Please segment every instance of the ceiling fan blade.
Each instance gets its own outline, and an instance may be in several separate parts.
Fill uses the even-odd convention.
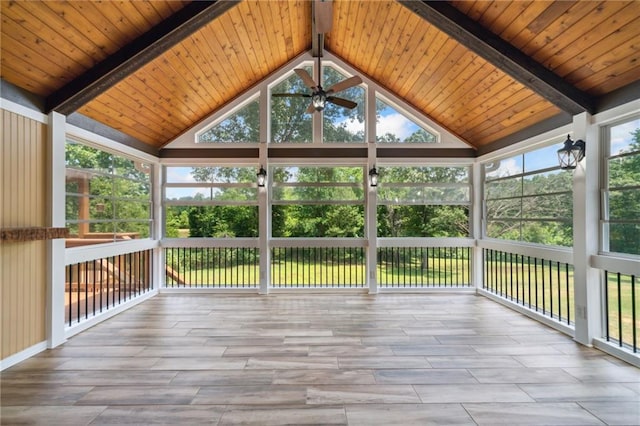
[[[311,114],[315,112],[316,110],[316,109],[313,104],[314,103],[310,103],[308,107],[305,112]]]
[[[315,14],[315,26],[317,33],[321,33],[323,34],[328,32],[331,30],[333,21],[333,1],[314,0]]]
[[[326,98],[327,101],[346,108],[351,109],[355,108],[358,104],[354,102],[346,99],[330,96]]]
[[[272,93],[271,97],[311,97],[311,95],[310,94],[296,93]]]
[[[304,69],[297,68],[299,69],[294,69],[294,71],[302,80],[305,85],[314,91],[317,89],[317,85],[309,73]]]
[[[326,93],[336,93],[347,89],[362,83],[362,80],[360,76],[353,76],[342,81],[337,83],[326,90]]]

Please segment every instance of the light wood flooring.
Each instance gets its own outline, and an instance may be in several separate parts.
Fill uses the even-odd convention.
[[[467,294],[385,294],[376,296],[347,294],[283,294],[264,296],[161,294],[76,336],[63,345],[21,363],[1,373],[1,424],[94,425],[119,424],[227,425],[236,424],[270,425],[293,424],[403,425],[640,425],[640,370],[599,351],[575,344],[570,338],[483,297]]]

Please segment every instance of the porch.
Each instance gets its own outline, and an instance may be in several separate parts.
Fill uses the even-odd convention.
[[[351,425],[426,424],[640,424],[640,370],[598,350],[580,345],[564,334],[484,297],[471,294],[311,294],[307,293],[270,295],[160,294],[68,340],[63,346],[40,354],[2,372],[3,422],[9,424],[27,422],[58,424],[164,423],[169,424],[347,424]]]

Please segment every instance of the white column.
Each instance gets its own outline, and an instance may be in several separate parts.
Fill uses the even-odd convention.
[[[476,243],[472,249],[471,268],[472,266],[472,283],[476,289],[482,288],[484,279],[483,272],[483,261],[482,250],[478,245],[478,241],[482,239],[483,228],[482,225],[484,198],[482,188],[483,180],[482,171],[482,167],[479,162],[475,162],[472,166],[471,172],[472,186],[473,190],[471,202],[471,213],[472,215],[470,220],[471,236]]]
[[[367,239],[368,243],[366,248],[367,252],[366,270],[367,282],[370,294],[374,294],[378,293],[377,275],[377,189],[369,185],[368,173],[370,169],[376,165],[377,156],[376,145],[376,120],[366,120],[365,139],[367,141],[368,151],[367,169],[365,170],[366,204],[366,216],[367,220],[366,227]],[[367,93],[366,117],[375,117],[376,100],[373,88],[369,85]]]
[[[47,203],[48,209],[47,222],[49,227],[65,227],[65,152],[66,130],[66,117],[56,112],[51,112],[48,117],[48,134],[47,149],[48,169],[47,190],[48,198]],[[47,348],[53,348],[65,342],[65,239],[55,239],[47,241],[47,310],[46,314],[47,322]]]
[[[268,144],[270,128],[269,109],[269,103],[268,88],[265,83],[261,88],[263,96],[260,96],[260,125],[259,166],[262,166],[267,172],[267,177],[265,187],[258,188],[259,242],[259,293],[265,295],[269,293],[270,283],[270,250],[269,243],[271,235],[271,212],[269,200],[269,194],[270,182],[272,178],[269,168],[268,159]]]
[[[575,340],[582,344],[591,346],[593,337],[602,337],[602,324],[601,315],[602,307],[600,293],[600,275],[599,270],[590,266],[590,257],[598,253],[599,219],[599,191],[600,147],[599,135],[597,126],[591,126],[591,116],[585,112],[574,117],[573,124],[574,131],[573,140],[583,139],[586,143],[586,153],[585,157],[574,171],[573,182],[573,234],[574,294],[575,316]]]
[[[165,288],[166,284],[165,254],[163,249],[160,244],[165,227],[166,220],[163,209],[163,193],[162,186],[164,179],[164,169],[158,161],[153,167],[152,179],[153,197],[153,216],[154,220],[153,233],[153,238],[158,242],[153,251],[154,277],[152,281],[153,289]]]

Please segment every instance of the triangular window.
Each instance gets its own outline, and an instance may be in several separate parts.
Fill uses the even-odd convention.
[[[323,113],[323,142],[335,142],[342,143],[365,142],[365,89],[359,85],[345,90],[335,93],[335,97],[349,100],[357,103],[356,107],[352,109],[345,108],[328,102]],[[344,80],[350,77],[330,66],[323,66],[323,86],[326,90],[330,88],[335,84]]]
[[[388,103],[376,97],[376,143],[405,143],[407,144],[438,143],[438,136],[434,132],[419,124],[405,114],[399,111]]]
[[[197,143],[258,143],[260,134],[259,105],[259,99],[255,99],[229,115],[221,121],[205,130],[197,134]]]

